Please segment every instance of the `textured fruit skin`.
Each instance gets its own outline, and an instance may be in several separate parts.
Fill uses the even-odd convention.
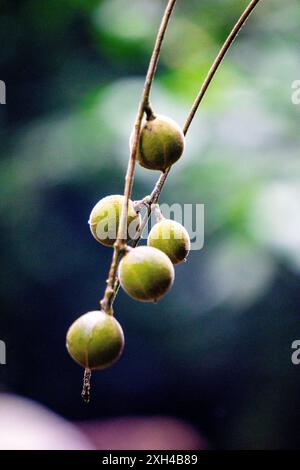
[[[128,295],[137,300],[148,302],[157,301],[167,293],[173,284],[174,278],[174,268],[169,258],[161,251],[155,248],[146,246],[140,246],[129,251],[121,260],[118,273],[120,282],[122,287]]]
[[[116,239],[124,196],[122,195],[111,195],[101,199],[93,208],[89,219],[89,223],[92,234],[96,240],[106,246],[113,246]],[[140,224],[140,215],[134,210],[133,202],[129,199],[128,209],[127,228],[134,221],[137,230]],[[107,237],[103,236],[107,233]]]
[[[163,115],[159,115],[153,119],[149,120],[144,119],[141,130],[138,152],[137,157],[140,165],[148,169],[164,171],[181,157],[184,149],[184,136],[182,131],[175,121]]]
[[[188,256],[190,248],[190,238],[186,229],[178,222],[168,219],[163,219],[155,224],[150,231],[147,242],[148,246],[154,247],[164,252],[169,257],[173,264],[177,264],[183,262]]]
[[[124,336],[122,328],[116,319],[112,316],[102,311],[90,311],[77,319],[70,327],[67,333],[66,344],[70,356],[79,364],[84,368],[95,369],[103,369],[108,367],[118,360],[123,350],[124,346]]]

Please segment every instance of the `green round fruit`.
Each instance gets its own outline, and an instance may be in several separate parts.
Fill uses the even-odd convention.
[[[190,247],[190,238],[186,229],[178,222],[168,219],[163,219],[155,224],[150,231],[147,242],[148,246],[154,247],[162,251],[169,257],[173,264],[177,264],[185,261],[189,253]]]
[[[123,350],[124,346],[124,337],[122,328],[116,319],[112,316],[102,311],[90,311],[77,319],[70,327],[67,333],[66,344],[70,356],[79,364],[84,368],[95,369],[103,369],[108,367],[118,360]]]
[[[172,285],[174,280],[174,268],[169,258],[161,251],[155,248],[146,246],[140,246],[129,251],[122,259],[119,266],[118,276],[122,287],[128,295],[137,300],[148,302],[156,301],[162,297],[168,292]]]
[[[144,119],[142,124],[137,157],[140,165],[148,169],[164,171],[178,160],[182,155],[184,148],[184,136],[182,131],[175,121],[163,115],[159,115],[153,119],[148,120]]]
[[[94,207],[90,215],[89,221],[91,232],[96,240],[106,246],[113,246],[116,240],[118,231],[119,223],[124,196],[120,195],[111,195],[101,199]],[[127,231],[127,239],[133,238],[140,224],[140,215],[135,211],[133,203],[130,199],[128,206]]]

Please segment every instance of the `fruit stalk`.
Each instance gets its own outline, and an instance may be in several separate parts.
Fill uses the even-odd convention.
[[[149,100],[150,92],[156,69],[160,53],[161,47],[169,21],[177,0],[169,0],[160,25],[153,50],[150,61],[140,102],[134,126],[133,133],[132,143],[125,180],[124,197],[118,230],[117,239],[114,245],[114,251],[104,296],[100,303],[102,309],[109,314],[113,314],[112,304],[116,290],[117,280],[117,270],[119,262],[123,255],[126,245],[126,232],[127,222],[128,202],[131,195],[134,177],[136,159],[142,121],[145,112],[151,115],[152,109]]]

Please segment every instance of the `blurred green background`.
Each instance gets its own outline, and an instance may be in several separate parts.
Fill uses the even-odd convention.
[[[192,251],[187,264],[177,267],[175,285],[171,293],[155,306],[135,302],[120,292],[114,308],[128,340],[123,357],[112,369],[93,375],[93,402],[87,407],[80,402],[81,369],[69,359],[65,349],[65,333],[70,323],[81,314],[98,306],[111,258],[111,250],[96,243],[86,225],[91,208],[103,195],[122,192],[128,156],[128,141],[142,89],[145,72],[165,1],[157,0],[26,0],[22,1],[2,0],[0,6],[0,79],[7,83],[7,104],[0,106],[0,153],[1,295],[0,338],[7,343],[7,365],[0,368],[0,388],[35,399],[72,421],[125,416],[161,415],[178,417],[194,425],[211,448],[294,448],[300,445],[300,366],[291,364],[292,342],[300,337],[300,198],[299,127],[300,107],[291,103],[292,82],[300,77],[299,45],[300,31],[299,1],[262,1],[233,46],[213,82],[188,133],[184,157],[173,168],[160,202],[199,203],[205,204],[205,245],[201,251]],[[153,108],[183,124],[196,93],[224,38],[247,3],[241,0],[178,0],[163,49],[152,95]],[[150,192],[158,174],[137,168],[133,198],[138,199]]]

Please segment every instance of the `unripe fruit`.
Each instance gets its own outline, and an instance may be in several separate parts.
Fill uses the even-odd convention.
[[[174,280],[174,268],[169,258],[161,251],[153,247],[141,246],[129,251],[121,260],[118,273],[121,285],[127,294],[137,300],[148,302],[156,301],[165,295],[172,285]]]
[[[148,169],[164,171],[178,160],[182,155],[184,148],[184,136],[182,131],[175,121],[163,115],[159,115],[156,117],[149,120],[144,119],[142,124],[137,157],[140,165]]]
[[[90,311],[77,319],[70,327],[67,333],[66,341],[66,345],[69,353],[74,360],[84,368],[93,369],[103,369],[108,367],[118,360],[123,350],[124,346],[124,337],[122,328],[116,319],[112,316],[102,311]]]
[[[101,199],[94,207],[90,215],[89,221],[91,232],[96,240],[106,246],[112,246],[116,240],[118,231],[119,223],[124,197],[123,195],[111,195]],[[133,203],[130,199],[128,205],[127,230],[127,239],[133,238],[140,224],[140,215],[135,211]]]
[[[190,238],[186,229],[179,222],[164,218],[153,226],[149,234],[147,242],[148,246],[154,247],[162,251],[169,257],[173,264],[177,264],[185,260],[189,254],[190,246]]]

